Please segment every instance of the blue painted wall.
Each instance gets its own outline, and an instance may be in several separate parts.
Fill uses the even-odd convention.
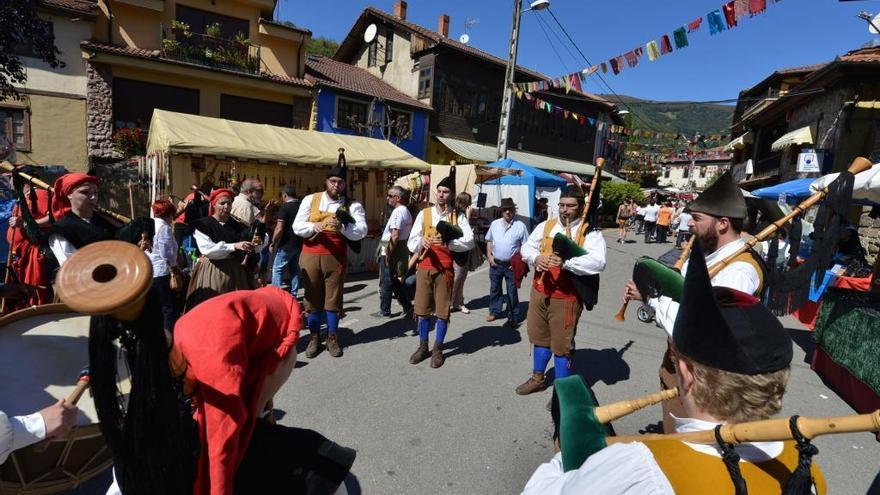
[[[426,156],[426,149],[428,117],[427,112],[403,107],[395,107],[404,111],[411,112],[413,116],[412,121],[412,131],[409,138],[395,144],[416,157],[424,160]],[[335,118],[337,93],[331,89],[321,88],[318,98],[317,122],[316,131],[354,135],[355,131],[343,128],[334,127]],[[361,101],[369,105],[371,98],[359,98],[345,94],[341,96],[347,99]],[[376,129],[374,137],[380,138],[379,131]],[[380,108],[379,112],[385,111]]]

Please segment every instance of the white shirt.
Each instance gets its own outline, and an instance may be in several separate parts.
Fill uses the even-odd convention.
[[[514,218],[511,223],[507,223],[504,218],[498,218],[491,223],[485,238],[485,240],[492,243],[492,256],[495,261],[505,262],[510,261],[516,252],[520,251],[521,247],[528,241],[529,233],[524,223]]]
[[[564,261],[562,268],[576,275],[586,275],[599,274],[604,270],[606,263],[606,246],[604,238],[599,230],[594,230],[586,234],[582,247],[586,250],[587,254]],[[541,222],[531,233],[526,244],[522,245],[521,253],[524,261],[534,266],[536,258],[541,254],[541,244],[544,237],[545,222]],[[551,237],[566,230],[560,221],[557,221],[550,233]],[[580,224],[579,218],[571,223],[571,232],[574,236]]]
[[[163,219],[159,218],[154,218],[155,233],[151,251],[146,253],[152,263],[154,278],[167,275],[169,274],[169,266],[177,266],[178,245],[176,240],[173,235],[171,225]]]
[[[754,294],[760,283],[760,277],[756,269],[750,264],[746,262],[735,262],[729,264],[710,280],[712,286],[732,288],[748,294]],[[660,327],[665,329],[671,338],[679,303],[666,296],[661,296],[657,298],[649,298],[647,302],[655,311],[655,320]],[[723,246],[705,257],[707,266],[711,266],[737,251],[744,245],[744,241],[738,239]],[[688,259],[682,267],[681,273],[685,277],[689,264]]]
[[[232,255],[235,250],[235,243],[229,243],[222,241],[216,243],[206,234],[195,228],[193,236],[196,241],[200,253],[207,258],[213,260],[219,260],[224,259]],[[255,246],[255,252],[259,253],[266,247],[268,236],[265,236],[263,242]],[[218,222],[222,227],[226,222]]]
[[[355,223],[344,226],[340,231],[343,236],[352,241],[357,241],[363,239],[366,235],[368,230],[365,215],[365,210],[361,203],[352,200],[348,208],[349,212],[355,220]],[[309,221],[313,194],[303,198],[293,224],[293,230],[296,235],[305,238],[310,238],[315,234],[314,223]],[[334,213],[343,203],[341,199],[335,200],[331,200],[325,192],[321,192],[321,199],[319,205],[320,211]]]
[[[472,230],[465,215],[457,214],[457,220],[458,227],[463,231],[463,236],[450,242],[447,246],[451,251],[458,252],[468,251],[474,247],[474,239]],[[412,253],[420,252],[423,236],[424,210],[420,210],[413,224],[407,244],[408,249]],[[439,222],[450,218],[451,211],[444,213],[440,211],[436,205],[434,205],[431,217],[432,222],[432,226],[436,227]]]
[[[657,204],[651,205],[650,204],[645,207],[644,218],[645,222],[656,222],[658,218],[658,214],[661,207]]]
[[[675,494],[671,485],[647,446],[640,442],[613,444],[589,457],[579,469],[563,472],[561,453],[557,453],[550,462],[540,465],[524,487],[523,494],[585,494],[670,495]],[[783,442],[766,442],[749,444],[737,444],[734,449],[741,455],[741,462],[760,462],[779,456],[783,449]],[[676,432],[712,430],[717,424],[695,419],[673,417],[676,423]],[[687,446],[699,452],[720,458],[720,453],[715,445],[693,444],[684,442]]]
[[[692,219],[692,215],[686,212],[682,212],[678,217],[678,231],[684,232],[685,231],[689,231],[689,224]]]
[[[0,411],[0,464],[3,464],[11,453],[15,450],[28,446],[41,440],[46,437],[46,431],[44,419],[40,413],[34,413],[29,415],[9,417],[2,411]]]
[[[640,215],[644,217],[645,213],[645,207],[641,206],[638,206],[636,211],[636,215]]]
[[[401,204],[394,208],[386,223],[381,240],[390,242],[392,233],[391,229],[398,229],[398,242],[405,241],[409,238],[413,223],[411,214],[406,206]]]

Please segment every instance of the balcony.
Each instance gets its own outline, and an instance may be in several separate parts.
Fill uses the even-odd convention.
[[[182,27],[167,27],[163,25],[161,29],[161,57],[211,68],[250,74],[260,74],[260,55],[261,47],[240,35],[233,39],[229,39],[207,34],[192,33]]]

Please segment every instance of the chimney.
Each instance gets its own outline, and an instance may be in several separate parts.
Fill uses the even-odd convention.
[[[438,33],[444,37],[448,37],[449,31],[450,16],[446,14],[442,14],[439,18],[438,25]]]
[[[406,20],[407,8],[407,2],[403,0],[399,0],[394,3],[393,8],[393,12],[394,16],[402,20]]]

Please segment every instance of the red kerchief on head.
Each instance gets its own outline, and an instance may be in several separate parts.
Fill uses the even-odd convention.
[[[210,195],[209,200],[209,215],[213,215],[214,211],[214,206],[219,199],[224,196],[228,196],[234,198],[235,194],[232,190],[225,188],[219,188],[213,190]]]
[[[261,405],[257,403],[266,377],[275,371],[282,360],[295,346],[302,323],[300,304],[286,292],[271,286],[256,290],[231,292],[205,301],[186,314],[177,322],[174,333],[175,343],[187,361],[191,374],[197,383],[196,395],[198,407],[194,418],[198,421],[202,447],[194,493],[198,495],[232,495],[234,476],[246,452]]]
[[[67,197],[73,190],[84,183],[91,182],[100,187],[102,182],[99,178],[83,173],[76,172],[63,175],[56,180],[53,186],[54,193],[52,199],[52,204],[51,206],[53,217],[57,219],[61,217],[71,210],[71,206],[70,202]]]

